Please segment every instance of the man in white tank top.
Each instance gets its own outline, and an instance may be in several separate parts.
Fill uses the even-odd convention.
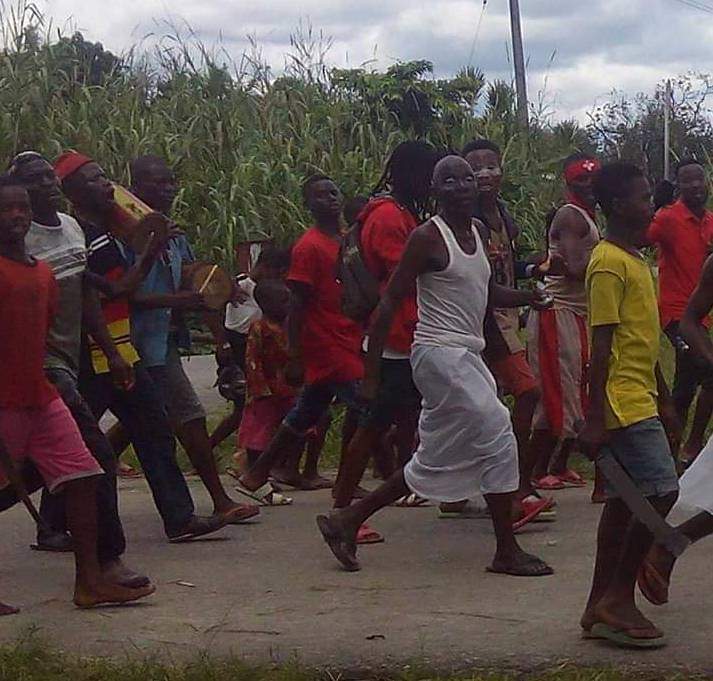
[[[568,467],[568,458],[575,442],[577,425],[584,420],[587,399],[586,372],[589,356],[589,344],[587,328],[587,306],[584,278],[591,254],[600,237],[595,218],[596,201],[591,184],[601,166],[592,155],[574,154],[564,161],[564,178],[566,185],[566,202],[556,211],[548,230],[548,258],[557,258],[557,270],[545,278],[545,290],[555,300],[552,309],[530,314],[528,321],[528,360],[538,379],[541,398],[534,414],[532,438],[530,444],[531,459],[529,471],[538,489],[547,490],[586,486],[584,479]],[[557,456],[551,461],[554,450],[560,445]]]
[[[433,191],[439,203],[439,214],[416,229],[410,237],[403,256],[376,311],[370,330],[363,395],[370,402],[377,393],[380,359],[393,317],[403,299],[416,287],[419,318],[411,354],[413,378],[424,399],[419,426],[420,444],[412,460],[379,488],[353,505],[320,517],[316,520],[326,542],[345,570],[360,570],[356,554],[356,536],[359,526],[380,509],[409,493],[442,502],[455,502],[482,492],[490,508],[498,546],[489,571],[524,576],[552,575],[552,569],[536,557],[522,551],[512,530],[512,505],[519,483],[517,447],[508,410],[498,399],[495,382],[480,355],[484,347],[483,322],[488,302],[501,308],[542,303],[541,293],[505,289],[491,283],[488,259],[471,217],[476,195],[476,182],[472,169],[462,157],[448,156],[440,161],[434,170]]]

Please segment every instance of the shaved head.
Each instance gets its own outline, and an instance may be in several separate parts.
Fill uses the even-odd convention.
[[[443,182],[446,176],[453,175],[459,168],[465,172],[472,171],[469,164],[463,157],[453,154],[444,157],[435,164],[432,181],[434,187]]]
[[[432,188],[433,193],[442,209],[464,214],[471,215],[477,198],[477,185],[474,173],[470,165],[463,157],[456,155],[449,155],[440,160],[435,166],[433,175]]]

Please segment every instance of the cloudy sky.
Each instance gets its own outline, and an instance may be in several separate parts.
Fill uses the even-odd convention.
[[[488,0],[483,14],[483,0],[208,0],[144,0],[137,2],[82,0],[45,0],[44,6],[56,25],[80,29],[89,40],[98,41],[117,53],[143,39],[147,34],[166,31],[165,20],[189,24],[205,43],[220,40],[232,54],[239,56],[247,46],[247,35],[256,37],[266,58],[277,71],[283,66],[291,32],[302,22],[310,23],[335,41],[328,58],[331,63],[355,67],[369,61],[380,67],[398,60],[429,59],[439,75],[452,73],[469,61],[483,69],[488,77],[512,79],[507,0]],[[692,71],[709,71],[713,65],[713,0],[520,0],[530,96],[535,101],[542,92],[558,118],[575,117],[585,121],[586,111],[603,101],[613,89],[632,93],[651,90],[660,79]]]

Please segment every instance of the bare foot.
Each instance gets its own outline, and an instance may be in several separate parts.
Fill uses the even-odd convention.
[[[299,471],[279,468],[276,468],[271,471],[271,477],[279,483],[298,489],[310,489],[305,486],[305,480]]]
[[[147,586],[136,589],[131,589],[107,582],[102,582],[92,585],[79,585],[75,586],[74,602],[76,606],[83,609],[87,609],[103,605],[133,602],[151,595],[155,592],[155,586],[151,584]]]
[[[0,616],[7,616],[16,614],[20,612],[19,609],[1,602],[0,603]]]
[[[134,571],[129,568],[119,559],[102,565],[102,576],[107,582],[130,589],[135,589],[145,587],[151,583],[149,578]]]
[[[334,482],[327,478],[318,474],[313,476],[303,476],[303,485],[302,489],[311,490],[330,489],[334,486]]]

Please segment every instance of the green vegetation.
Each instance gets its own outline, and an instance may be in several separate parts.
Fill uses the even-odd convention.
[[[324,670],[320,671],[305,668],[296,663],[283,666],[258,667],[249,665],[238,659],[213,659],[203,655],[185,663],[163,663],[154,659],[99,659],[86,657],[76,658],[56,651],[30,638],[26,641],[0,647],[0,681],[272,681],[334,681],[338,679],[372,681],[698,681],[707,677],[684,673],[630,672],[612,668],[590,669],[563,664],[551,669],[525,673],[481,670],[475,670],[454,675],[443,674],[420,668],[416,665],[389,673],[385,672]]]
[[[129,160],[143,153],[159,153],[177,167],[182,188],[177,203],[177,216],[202,257],[232,266],[237,241],[269,235],[285,241],[294,238],[307,224],[299,189],[306,175],[318,171],[332,175],[347,195],[367,194],[375,187],[388,152],[403,138],[423,137],[444,149],[459,149],[468,139],[485,135],[502,145],[507,170],[504,193],[523,229],[520,246],[525,253],[542,247],[545,216],[560,196],[560,161],[575,149],[590,149],[608,157],[624,157],[641,163],[655,180],[661,177],[663,109],[661,88],[652,96],[637,94],[633,99],[613,94],[611,100],[594,110],[586,128],[571,120],[552,124],[546,92],[532,114],[529,135],[523,135],[516,123],[514,93],[508,82],[489,82],[478,68],[466,67],[450,79],[433,79],[433,65],[425,60],[394,64],[383,73],[365,68],[339,69],[329,67],[330,38],[301,25],[293,35],[283,70],[277,75],[263,59],[258,45],[238,59],[224,52],[219,45],[204,45],[188,28],[156,36],[151,45],[117,56],[78,34],[63,36],[29,0],[0,0],[0,159],[6,160],[20,150],[35,149],[54,159],[65,148],[75,148],[95,157],[113,178],[126,183]],[[700,158],[711,157],[713,130],[704,94],[710,90],[708,75],[683,76],[674,83],[672,146],[674,155],[697,154]]]

